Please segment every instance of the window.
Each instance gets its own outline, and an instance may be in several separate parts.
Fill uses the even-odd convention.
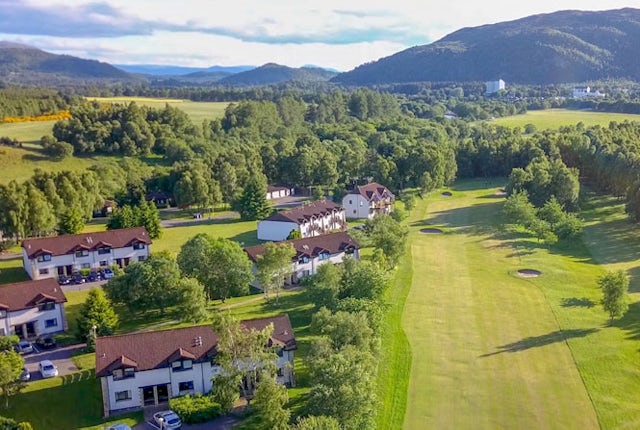
[[[303,257],[299,259],[299,264],[305,264],[309,262],[309,257],[307,256],[303,256]]]
[[[326,252],[321,252],[319,255],[319,259],[322,260],[328,259],[330,256],[329,252],[324,251]]]
[[[125,368],[123,369],[116,369],[112,372],[113,378],[114,380],[118,380],[130,378],[134,378],[135,376],[135,369],[133,368]]]
[[[131,400],[132,398],[131,390],[127,390],[125,391],[116,392],[115,395],[115,400],[118,401],[122,401]]]
[[[40,262],[51,261],[51,254],[43,254],[37,257],[37,261]]]
[[[98,248],[98,253],[99,255],[110,254],[111,252],[111,248],[102,247],[104,248]]]
[[[193,381],[186,381],[184,382],[180,382],[179,385],[179,392],[189,391],[193,391],[194,389],[194,385]]]
[[[105,267],[109,265],[108,264],[107,260],[101,260],[99,263],[101,267]]]
[[[7,312],[6,310],[0,310],[0,318],[6,318]]]
[[[140,250],[145,249],[145,244],[143,243],[137,243],[133,244],[133,249],[136,250]]]
[[[171,363],[172,370],[175,371],[181,371],[188,370],[192,369],[193,365],[193,364],[192,360],[186,359],[185,360],[177,361]]]
[[[283,348],[279,348],[277,351],[278,358],[279,357],[283,357],[284,350]]]
[[[356,210],[353,210],[353,214],[356,214]]]
[[[79,250],[75,251],[75,257],[84,257],[88,256],[88,250]]]
[[[90,264],[91,263],[82,263],[81,266],[82,269],[89,269],[91,267]]]
[[[58,325],[57,317],[52,319],[49,319],[45,320],[45,328],[50,328],[57,327]]]
[[[39,269],[39,274],[41,275],[45,275],[49,274],[49,269],[45,268],[46,269]]]
[[[282,368],[278,368],[277,371],[277,376],[279,377],[283,377],[284,375],[284,369]]]
[[[145,256],[138,256],[138,261],[141,262],[145,261],[148,258]]]
[[[55,307],[55,302],[50,301],[48,302],[42,303],[38,305],[38,310],[41,311],[46,311],[53,310]]]
[[[353,204],[352,200],[350,199],[348,202],[349,205]]]

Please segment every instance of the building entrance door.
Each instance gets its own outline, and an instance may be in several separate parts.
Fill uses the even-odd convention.
[[[151,386],[149,387],[144,387],[142,388],[143,394],[143,404],[146,406],[151,405],[155,405],[156,403],[154,390],[155,386]]]

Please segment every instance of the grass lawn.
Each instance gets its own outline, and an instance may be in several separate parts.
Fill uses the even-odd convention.
[[[195,102],[187,100],[173,99],[160,99],[140,97],[107,97],[103,98],[97,97],[93,97],[88,99],[108,103],[129,103],[133,101],[140,105],[149,106],[153,108],[163,108],[166,103],[183,111],[189,115],[193,123],[197,125],[201,125],[203,120],[211,120],[217,118],[221,118],[224,114],[224,112],[229,103],[227,102]]]
[[[549,129],[556,129],[562,126],[574,125],[581,121],[585,126],[600,125],[606,126],[612,121],[621,122],[625,120],[636,121],[640,121],[640,115],[616,113],[597,112],[561,109],[550,109],[546,110],[539,110],[529,111],[525,114],[499,118],[492,122],[499,125],[524,128],[525,124],[534,124],[538,130]]]
[[[0,260],[0,284],[18,282],[25,281],[29,279],[26,273],[23,268],[22,258],[6,260]]]

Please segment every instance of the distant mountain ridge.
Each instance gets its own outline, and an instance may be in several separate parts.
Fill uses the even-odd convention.
[[[242,86],[275,84],[289,81],[306,82],[327,81],[338,74],[321,68],[309,67],[293,68],[273,63],[267,63],[257,68],[231,75],[216,82],[222,85],[233,85]]]
[[[219,66],[217,65],[209,67],[191,67],[172,65],[140,64],[136,64],[126,65],[120,64],[114,66],[127,72],[146,75],[159,76],[184,76],[196,73],[214,73],[233,74],[253,69],[255,66],[246,65],[234,66]]]
[[[350,71],[337,76],[331,80],[343,84],[362,85],[428,81],[483,81],[501,78],[508,82],[527,84],[549,84],[618,78],[640,80],[640,57],[637,50],[640,45],[640,9],[627,8],[600,12],[566,11],[531,16],[512,21],[458,30],[433,43],[410,48],[374,62],[361,65]]]
[[[8,83],[31,84],[61,84],[82,81],[90,82],[104,80],[135,81],[139,79],[108,64],[95,60],[88,60],[66,55],[59,55],[43,51],[30,46],[9,42],[0,42],[0,80]]]

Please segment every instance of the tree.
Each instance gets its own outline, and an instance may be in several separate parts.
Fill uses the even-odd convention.
[[[242,376],[236,372],[232,374],[220,373],[213,377],[214,382],[211,394],[212,394],[214,401],[220,404],[223,412],[227,413],[231,411],[235,403],[239,397],[239,388],[242,383]]]
[[[275,376],[275,364],[278,357],[274,350],[268,346],[270,337],[273,331],[273,325],[271,324],[262,330],[248,329],[244,327],[228,313],[216,313],[212,324],[213,331],[219,335],[217,346],[216,362],[221,367],[221,371],[213,378],[214,384],[236,384],[235,389],[241,391],[243,396],[249,403],[253,397],[260,375]]]
[[[622,270],[617,271],[608,271],[603,275],[599,277],[597,282],[603,293],[602,304],[605,311],[609,313],[611,325],[614,319],[623,315],[628,310],[627,293],[629,286],[629,280],[628,275]]]
[[[252,264],[247,255],[237,242],[221,238],[214,238],[207,234],[201,233],[191,238],[182,246],[177,258],[178,264],[183,274],[198,279],[205,288],[209,298],[219,298],[224,302],[228,297],[248,294],[249,284],[253,279]]]
[[[107,225],[107,230],[144,226],[152,239],[156,239],[160,237],[162,233],[161,221],[157,207],[153,203],[142,200],[138,206],[132,206],[126,205],[121,208],[116,209],[109,218]]]
[[[526,191],[516,191],[508,197],[503,208],[503,212],[508,221],[512,223],[524,226],[528,226],[536,217],[536,213],[535,208],[528,198],[528,195]]]
[[[266,430],[289,430],[288,422],[290,417],[290,411],[284,407],[288,401],[288,396],[286,387],[277,383],[275,377],[270,375],[263,375],[259,382],[253,398],[253,406],[258,419],[259,425],[255,428]]]
[[[20,339],[17,335],[8,335],[6,336],[0,336],[0,352],[11,351],[13,351],[14,346],[18,343]]]
[[[266,218],[271,213],[271,208],[266,198],[267,188],[266,178],[261,174],[251,176],[244,188],[239,198],[234,202],[233,206],[240,214],[242,220],[258,220]]]
[[[61,234],[76,234],[81,232],[85,224],[85,220],[82,209],[76,205],[72,205],[65,210],[61,216],[59,225],[59,229]]]
[[[0,430],[33,430],[30,424],[26,422],[19,423],[12,419],[0,416]]]
[[[370,234],[371,242],[375,249],[379,249],[384,253],[390,268],[395,267],[399,260],[400,256],[404,253],[406,237],[408,233],[407,229],[388,215],[378,215],[371,221]]]
[[[375,350],[374,334],[372,329],[369,326],[369,322],[366,313],[362,312],[355,313],[340,311],[333,313],[326,308],[322,308],[313,315],[310,328],[313,333],[324,335],[330,340],[333,350],[338,351],[344,348],[348,345],[352,345],[360,349],[371,351]]]
[[[209,313],[207,309],[207,300],[203,285],[196,279],[191,278],[184,278],[179,281],[177,288],[181,296],[178,307],[181,320],[187,322],[193,323],[193,324],[207,320],[209,317]]]
[[[21,355],[12,350],[0,352],[0,389],[5,401],[5,408],[9,406],[9,398],[20,390],[23,385],[19,379],[21,373],[24,366],[24,360]]]
[[[269,300],[271,291],[275,291],[277,301],[279,298],[279,291],[283,286],[286,280],[293,272],[292,260],[296,252],[293,246],[289,243],[280,243],[278,244],[271,242],[265,244],[263,255],[258,255],[256,265],[256,277],[265,294],[265,299]]]
[[[104,287],[109,298],[115,303],[122,303],[132,312],[145,312],[149,310],[159,310],[161,315],[164,315],[166,308],[180,303],[181,298],[177,287],[180,279],[180,269],[171,255],[165,252],[152,254],[146,261],[133,263],[126,267],[122,276],[117,276],[111,279]]]
[[[342,282],[343,288],[342,293],[342,297],[349,297],[379,300],[389,283],[389,277],[387,273],[383,268],[376,264],[368,261],[363,261],[352,259],[345,259],[343,263],[344,270],[342,277]]]
[[[340,424],[334,417],[322,416],[315,416],[311,415],[303,418],[299,418],[293,426],[291,430],[341,430]]]
[[[341,266],[330,264],[323,264],[317,270],[316,274],[306,278],[302,281],[305,286],[310,299],[317,309],[324,307],[334,310],[337,306],[340,293],[342,288],[341,284],[343,277],[343,271]]]
[[[114,333],[119,321],[118,315],[115,312],[111,302],[102,288],[94,288],[89,291],[87,298],[81,308],[79,317],[77,319],[77,328],[76,337],[82,341],[87,341],[90,335],[94,333],[93,327],[95,327],[95,335],[100,336],[106,336]]]

